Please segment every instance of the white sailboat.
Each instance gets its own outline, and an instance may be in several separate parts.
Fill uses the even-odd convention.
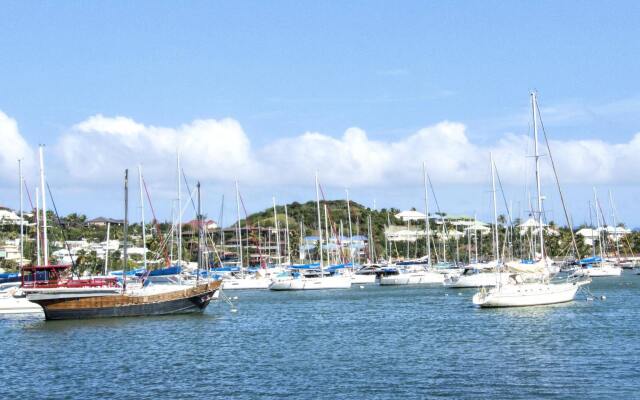
[[[269,287],[269,289],[277,291],[298,290],[335,289],[346,289],[350,288],[352,283],[351,279],[348,275],[342,274],[326,275],[324,265],[322,229],[319,190],[318,176],[316,171],[315,183],[316,187],[317,219],[318,225],[319,249],[320,262],[319,267],[319,273],[302,273],[290,271],[281,273],[275,277]]]
[[[268,289],[272,281],[265,273],[260,270],[253,274],[246,271],[243,261],[242,232],[240,206],[240,198],[238,182],[236,180],[236,194],[238,226],[237,227],[238,248],[239,260],[239,273],[224,277],[222,285],[223,290],[241,290],[264,289]],[[274,210],[275,208],[275,199],[274,201]]]
[[[396,264],[383,269],[380,279],[380,285],[400,285],[423,284],[443,284],[445,280],[445,275],[435,270],[432,265],[431,256],[428,192],[426,166],[423,161],[423,179],[424,191],[425,213],[425,233],[427,253],[426,260],[426,264],[417,262],[413,263],[408,262]]]
[[[552,282],[547,274],[541,274],[537,280],[526,280],[524,274],[517,272],[509,274],[509,279],[507,283],[498,285],[491,289],[483,288],[473,296],[472,302],[476,305],[482,307],[509,307],[543,305],[554,304],[573,301],[579,287],[591,281],[569,280]],[[539,165],[537,114],[538,107],[535,92],[531,92],[531,102],[534,125],[534,151],[537,197],[537,207],[539,226],[542,228],[542,200]],[[546,255],[544,245],[544,237],[543,230],[539,228],[540,258],[546,265]],[[553,166],[553,161],[549,150],[549,156]],[[571,225],[567,214],[567,225]],[[559,189],[561,200],[563,194]]]
[[[604,217],[600,212],[600,205],[595,187],[593,188],[594,196],[594,204],[598,236],[600,255],[599,257],[594,257],[589,261],[593,262],[584,262],[587,260],[582,260],[583,267],[575,272],[574,275],[580,276],[597,277],[614,277],[621,276],[622,272],[622,268],[614,263],[605,259],[604,255],[607,253],[603,244],[606,240],[604,225]]]
[[[444,285],[451,288],[466,288],[491,287],[507,283],[509,277],[501,268],[500,252],[498,231],[497,206],[495,180],[495,167],[491,155],[491,171],[492,191],[493,213],[494,218],[492,231],[493,237],[493,251],[495,259],[487,263],[476,263],[467,265],[462,274],[447,276],[444,282]]]

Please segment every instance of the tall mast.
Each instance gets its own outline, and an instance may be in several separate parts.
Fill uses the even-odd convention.
[[[349,251],[351,263],[351,267],[353,268],[355,267],[353,251],[353,239],[352,224],[350,208],[350,205],[349,192],[347,188],[346,190],[347,210],[348,214],[349,236]]]
[[[23,185],[22,164],[22,160],[20,159],[18,160],[19,172],[19,190],[20,222],[20,237],[19,241],[20,255],[19,260],[20,262],[19,267],[20,272],[23,266],[24,242],[24,223],[23,200]]]
[[[538,225],[541,259],[546,260],[544,249],[544,236],[542,203],[541,184],[540,180],[539,161],[540,157],[538,147],[538,129],[537,122],[538,118],[537,113],[537,98],[536,92],[531,92],[531,100],[533,117],[534,137],[534,147],[535,169],[536,182],[538,215]]]
[[[425,213],[425,231],[426,243],[428,262],[428,266],[431,266],[431,254],[430,237],[429,214],[428,189],[427,182],[426,164],[423,160],[423,177],[424,191]]]
[[[307,254],[305,250],[303,254],[304,243],[305,245],[304,238],[304,228],[302,219],[301,218],[300,225],[300,245],[299,258],[301,263],[303,263],[305,257],[303,256]]]
[[[49,265],[48,254],[47,224],[46,209],[46,193],[44,188],[45,186],[45,176],[44,169],[43,150],[44,146],[40,145],[39,149],[40,171],[40,190],[42,198],[42,222],[43,252],[43,259],[44,265]]]
[[[177,178],[178,200],[178,221],[177,238],[178,244],[177,255],[179,266],[182,262],[182,220],[181,183],[180,153],[178,151],[177,158]]]
[[[280,240],[279,229],[279,225],[278,221],[276,208],[275,197],[272,197],[273,206],[274,218],[274,224],[276,235],[276,244],[277,248],[276,252],[278,263],[282,263],[281,256]]]
[[[618,234],[618,227],[617,222],[614,202],[612,192],[613,191],[609,190],[609,195],[610,205],[612,212],[612,217],[614,229],[614,237],[616,248],[616,255],[619,260],[620,257],[620,248],[619,243],[620,237]]]
[[[332,259],[331,261],[330,245],[329,247],[330,241],[328,221],[327,203],[323,204],[324,212],[324,232],[326,240],[327,246],[327,264],[331,265]]]
[[[320,205],[319,188],[318,177],[318,173],[316,170],[315,178],[316,192],[317,214],[317,220],[318,232],[319,244],[320,262],[321,276],[323,276],[323,258],[322,231],[321,216]]]
[[[138,167],[139,176],[140,196],[141,220],[142,229],[143,261],[144,269],[147,270],[147,260],[146,241],[146,237],[145,214],[144,210],[143,187],[142,168],[140,164]]]
[[[123,239],[123,293],[126,289],[126,277],[128,258],[128,251],[127,249],[128,245],[127,241],[128,237],[128,169],[125,169],[124,190],[124,216]]]
[[[110,222],[108,222],[107,225],[106,247],[105,254],[104,274],[105,275],[107,275],[108,271],[109,252],[110,232]]]
[[[40,219],[39,196],[39,188],[37,187],[35,188],[36,210],[35,214],[36,222],[36,247],[37,265],[41,266],[41,238],[40,225],[41,227]]]
[[[501,261],[500,260],[499,247],[498,230],[497,209],[496,193],[495,180],[495,166],[492,155],[490,152],[491,173],[492,189],[493,204],[494,214],[494,241],[493,245],[494,255],[497,262]]]
[[[599,203],[597,195],[596,189],[597,188],[593,187],[594,199],[594,204],[595,214],[597,225],[598,239],[600,251],[601,262],[605,261],[604,260],[603,240],[602,235],[600,214],[599,211]]]
[[[237,234],[238,244],[239,262],[239,266],[242,273],[243,261],[242,236],[241,226],[240,203],[240,199],[238,182],[237,179],[235,183],[236,191],[237,213],[238,222],[237,223]]]
[[[287,252],[287,261],[290,266],[291,262],[291,258],[290,239],[289,227],[288,214],[287,205],[286,202],[284,206],[285,214],[285,230],[286,236],[285,236]]]
[[[198,251],[197,258],[198,256],[197,265],[197,269],[196,282],[199,282],[200,271],[202,264],[202,256],[203,250],[202,246],[203,238],[203,228],[201,208],[201,188],[199,180],[197,183],[197,208],[198,208],[197,212],[198,234]]]

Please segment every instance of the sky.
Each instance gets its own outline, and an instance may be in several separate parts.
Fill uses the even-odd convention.
[[[369,1],[333,2],[291,1],[184,2],[154,1],[53,2],[3,1],[0,42],[0,204],[15,208],[19,205],[17,159],[23,159],[25,179],[33,198],[38,174],[37,146],[43,143],[46,174],[59,212],[114,217],[123,216],[122,181],[125,167],[132,171],[131,202],[139,198],[137,168],[141,164],[153,207],[160,219],[170,218],[177,187],[176,154],[191,189],[202,180],[204,211],[218,220],[224,194],[224,225],[236,220],[234,184],[236,178],[248,213],[268,208],[274,196],[278,203],[315,199],[314,175],[317,170],[327,199],[345,198],[347,187],[352,199],[368,206],[424,209],[422,167],[424,161],[433,183],[429,206],[434,209],[436,196],[442,212],[492,218],[489,152],[493,154],[507,200],[498,202],[500,214],[510,207],[515,217],[526,218],[534,188],[530,91],[537,91],[542,118],[573,224],[587,223],[595,186],[606,222],[612,223],[609,190],[615,202],[618,220],[639,227],[640,165],[635,161],[640,151],[640,49],[639,2],[563,2]],[[542,183],[547,220],[565,222],[543,141]],[[194,215],[185,195],[183,207],[186,219]]]

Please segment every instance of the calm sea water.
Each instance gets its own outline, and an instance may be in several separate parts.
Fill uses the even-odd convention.
[[[582,295],[577,302],[557,306],[511,309],[481,310],[470,305],[474,290],[454,290],[437,287],[356,287],[350,290],[295,292],[226,292],[239,298],[235,301],[238,313],[231,313],[226,303],[212,304],[203,315],[82,321],[46,322],[37,318],[0,318],[0,398],[100,399],[104,398],[169,399],[198,399],[325,398],[329,399],[398,398],[559,398],[640,398],[640,277],[627,272],[620,278],[602,278],[591,285],[592,293],[607,296],[606,301],[586,301]]]

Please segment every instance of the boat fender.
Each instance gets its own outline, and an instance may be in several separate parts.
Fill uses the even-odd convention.
[[[602,295],[601,298],[602,301],[605,301],[606,300],[606,296],[604,295]]]

